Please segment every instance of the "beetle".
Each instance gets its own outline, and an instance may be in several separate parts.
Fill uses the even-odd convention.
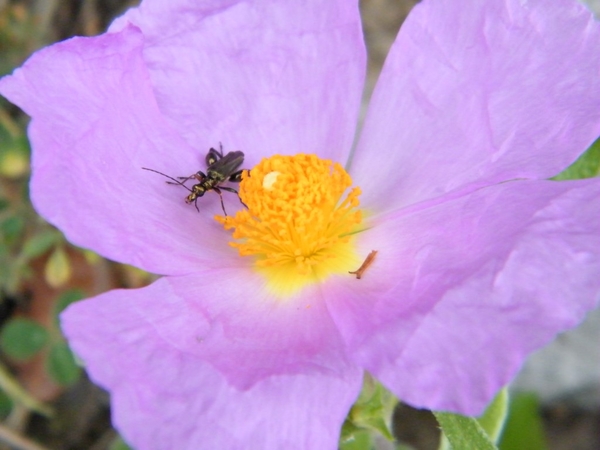
[[[151,171],[162,175],[172,180],[169,184],[177,184],[186,188],[190,193],[185,200],[187,204],[194,203],[195,207],[199,211],[197,204],[198,198],[202,197],[206,192],[213,191],[219,195],[223,212],[227,217],[222,195],[222,191],[232,192],[236,194],[242,205],[246,206],[239,197],[238,191],[228,186],[222,186],[222,183],[229,182],[240,182],[244,169],[239,169],[244,160],[244,153],[241,151],[234,151],[223,154],[223,148],[220,144],[220,149],[210,148],[205,158],[205,161],[207,166],[206,173],[199,171],[187,177],[179,177],[175,178],[153,169],[142,167],[142,169]],[[199,182],[190,188],[184,184],[190,179],[194,179]]]

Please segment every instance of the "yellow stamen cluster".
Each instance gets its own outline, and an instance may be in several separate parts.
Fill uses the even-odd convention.
[[[234,229],[233,236],[236,241],[231,243],[242,256],[254,256],[256,268],[266,275],[268,284],[277,295],[288,296],[308,284],[321,281],[334,273],[346,273],[360,262],[354,250],[352,236],[356,232],[361,221],[361,213],[358,209],[360,189],[355,187],[342,197],[352,183],[351,178],[340,164],[319,158],[315,155],[300,154],[292,156],[277,155],[264,159],[249,172],[243,174],[239,192],[241,199],[248,208],[240,211],[234,216],[215,218],[228,229]]]

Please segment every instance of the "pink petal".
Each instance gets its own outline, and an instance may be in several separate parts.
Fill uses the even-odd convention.
[[[38,212],[65,233],[70,241],[80,246],[94,249],[106,257],[159,273],[187,273],[202,260],[216,266],[235,253],[227,246],[228,235],[211,218],[221,211],[218,196],[211,193],[199,201],[200,213],[184,202],[187,191],[181,187],[167,185],[164,177],[141,169],[146,166],[171,175],[189,175],[204,166],[205,149],[191,149],[164,120],[157,108],[146,69],[141,56],[143,37],[135,27],[129,27],[120,32],[93,38],[75,38],[37,52],[22,68],[0,81],[0,92],[25,110],[33,118],[29,130],[33,151],[32,200]],[[237,198],[226,193],[227,206],[231,213],[241,206]]]
[[[453,0],[437,0],[418,3],[404,24],[389,56],[372,99],[363,134],[352,165],[354,181],[364,189],[363,201],[376,211],[390,210],[459,189],[470,189],[516,178],[547,178],[555,175],[575,160],[600,134],[600,59],[598,55],[600,25],[583,5],[571,0],[541,1],[469,1],[458,6]]]
[[[221,371],[231,383],[243,389],[268,376],[279,374],[310,374],[316,372],[327,374],[344,374],[349,364],[344,344],[334,323],[331,319],[319,288],[308,288],[295,298],[277,299],[264,290],[262,276],[254,273],[247,267],[233,270],[225,269],[203,273],[198,276],[183,278],[170,278],[169,282],[175,293],[186,299],[197,315],[200,311],[211,325],[201,337],[205,344],[199,348],[196,342],[183,350],[200,355]]]
[[[373,249],[379,250],[376,261],[361,280],[350,285],[337,285],[329,302],[331,312],[349,345],[355,349],[355,361],[371,372],[403,400],[416,406],[478,415],[500,388],[510,381],[528,354],[551,340],[557,333],[574,326],[599,302],[600,286],[600,178],[570,182],[516,181],[479,190],[430,208],[392,214],[384,219],[360,240],[364,254]]]
[[[255,165],[262,156],[275,154],[318,153],[322,156],[344,162],[352,145],[363,86],[365,69],[365,52],[357,2],[341,0],[275,0],[256,2],[237,1],[155,0],[145,2],[137,9],[131,10],[114,24],[112,29],[118,29],[128,22],[139,26],[145,37],[144,54],[161,111],[170,118],[173,125],[193,148],[204,148],[221,140],[227,147],[242,149],[246,154],[249,168]]]
[[[275,375],[311,374],[318,373],[343,376],[350,364],[345,352],[345,346],[325,306],[318,289],[308,290],[296,298],[283,300],[274,298],[265,291],[262,276],[243,268],[213,270],[182,277],[166,277],[143,289],[122,291],[107,294],[108,298],[131,302],[130,309],[137,308],[136,315],[141,317],[174,349],[205,361],[220,371],[228,382],[240,389],[246,389],[263,379]]]
[[[131,291],[115,291],[72,305],[61,317],[64,330],[74,350],[86,363],[89,376],[112,393],[113,422],[126,440],[137,449],[233,449],[250,447],[264,449],[336,449],[341,425],[360,389],[362,371],[349,365],[344,373],[325,373],[316,370],[310,373],[267,377],[247,390],[240,390],[233,386],[217,371],[195,354],[183,351],[163,337],[155,323],[165,320],[183,324],[181,334],[185,335],[187,326],[197,317],[183,317],[181,305],[166,297],[168,306],[156,307],[156,288],[152,286],[146,289]],[[189,336],[199,347],[208,344]],[[200,318],[197,329],[202,328],[204,322]]]

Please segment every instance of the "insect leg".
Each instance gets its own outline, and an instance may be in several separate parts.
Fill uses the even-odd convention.
[[[199,171],[198,172],[189,176],[185,177],[177,177],[178,180],[183,180],[176,183],[170,182],[166,182],[169,184],[183,184],[189,180],[194,179],[198,180],[200,183],[205,177],[206,179],[206,176],[203,172]]]
[[[223,198],[222,194],[221,189],[230,190],[227,188],[222,188],[224,187],[219,188],[217,187],[213,187],[213,189],[220,197],[220,201],[222,208],[222,209],[226,217],[227,215],[224,205]]]
[[[245,169],[242,169],[234,173],[229,177],[228,181],[233,182],[240,182],[242,178],[242,174]]]
[[[243,202],[239,195],[238,191],[232,188],[228,187],[221,186],[219,189],[224,190],[228,192],[235,193],[237,196],[241,204],[247,209],[248,209],[247,205]]]

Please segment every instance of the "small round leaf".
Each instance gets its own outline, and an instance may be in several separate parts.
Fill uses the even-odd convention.
[[[76,363],[73,354],[66,343],[62,342],[54,345],[48,355],[47,366],[48,371],[53,380],[59,384],[65,386],[72,385],[79,379],[81,372],[81,368]]]
[[[60,235],[54,230],[46,230],[31,237],[30,239],[26,240],[21,253],[24,258],[31,259],[41,255],[51,248],[60,238]]]
[[[72,303],[76,302],[85,298],[85,293],[79,289],[69,289],[60,295],[56,302],[55,310],[57,316],[63,311]]]
[[[11,357],[20,360],[26,360],[31,358],[42,349],[47,342],[49,337],[47,330],[37,323],[27,319],[20,318],[16,318],[6,324],[0,333],[0,346],[5,353]]]

